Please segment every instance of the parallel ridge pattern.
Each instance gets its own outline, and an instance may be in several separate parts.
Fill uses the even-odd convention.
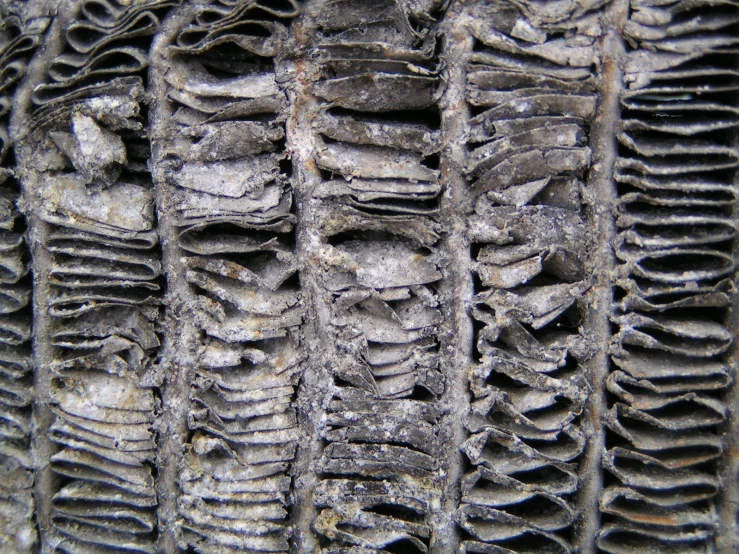
[[[33,96],[35,106],[49,106],[50,110],[57,102],[103,94],[105,89],[117,83],[127,83],[135,79],[126,76],[140,74],[148,65],[148,52],[152,37],[158,29],[163,10],[177,4],[181,0],[81,0],[79,5],[80,15],[64,32],[65,50],[53,60],[48,69],[46,82],[36,87]]]
[[[601,498],[601,510],[606,515],[598,543],[605,552],[710,552],[718,523],[713,499],[720,487],[715,464],[722,454],[722,441],[716,430],[728,413],[720,395],[729,386],[732,365],[728,352],[734,337],[725,320],[734,294],[732,248],[736,232],[732,214],[736,206],[735,176],[739,160],[735,141],[739,115],[739,72],[739,5],[735,2],[634,0],[625,35],[629,45],[622,102],[621,155],[615,167],[620,196],[615,247],[622,265],[618,267],[617,311],[612,318],[616,328],[611,351],[614,364],[607,385],[613,400],[606,422],[612,433],[603,466],[615,478]]]
[[[570,530],[578,515],[573,498],[578,486],[577,462],[586,440],[579,423],[588,388],[581,362],[589,357],[593,348],[582,329],[583,296],[590,287],[588,243],[581,196],[591,157],[587,133],[596,108],[595,75],[597,39],[601,32],[597,8],[606,2],[561,2],[547,3],[499,0],[474,6],[470,31],[476,41],[468,62],[468,100],[472,110],[466,171],[475,200],[474,213],[467,218],[478,294],[473,299],[472,315],[478,323],[477,346],[480,363],[471,371],[472,408],[466,423],[470,436],[462,447],[471,467],[462,482],[462,503],[457,516],[463,532],[462,552],[489,553],[571,553]]]
[[[54,491],[51,522],[56,533],[49,541],[56,552],[73,553],[121,552],[154,553],[156,526],[153,463],[157,446],[151,426],[159,406],[150,377],[159,342],[155,326],[161,282],[150,175],[147,168],[149,145],[141,109],[144,87],[139,71],[146,65],[147,45],[159,25],[153,8],[162,8],[167,2],[140,2],[133,5],[98,0],[82,2],[80,16],[65,31],[65,51],[50,65],[47,81],[34,89],[31,174],[29,186],[38,205],[31,207],[48,227],[47,244],[43,245],[51,260],[50,274],[37,276],[50,282],[53,292],[48,301],[54,359],[49,362],[52,375],[50,403],[56,418],[47,433],[60,450],[51,457],[52,470],[59,476],[59,489]],[[120,63],[127,54],[141,61],[137,64]]]
[[[31,430],[31,406],[33,399],[30,343],[31,323],[30,303],[31,283],[28,274],[28,257],[23,235],[25,221],[17,208],[18,188],[13,169],[14,161],[7,129],[12,94],[17,83],[25,74],[27,60],[40,41],[40,34],[49,23],[46,17],[25,19],[29,14],[15,14],[3,10],[0,37],[0,285],[0,468],[0,551],[30,552],[36,541],[36,531],[33,525],[34,500],[31,493],[33,484],[33,467],[29,445]]]
[[[33,487],[52,486],[38,499],[43,546],[55,554],[154,554],[162,549],[157,522],[157,418],[164,409],[187,410],[188,436],[177,459],[165,459],[176,440],[169,438],[159,457],[177,467],[158,483],[166,495],[178,486],[174,550],[214,554],[304,551],[293,538],[291,522],[302,527],[310,515],[321,554],[441,553],[448,529],[440,512],[461,487],[461,505],[453,514],[462,554],[567,554],[581,551],[709,554],[728,542],[717,512],[728,451],[723,439],[735,366],[734,344],[739,100],[739,0],[630,0],[629,20],[604,36],[601,15],[609,0],[460,0],[464,25],[441,38],[437,25],[450,0],[310,0],[298,25],[299,0],[188,0],[168,21],[163,72],[166,116],[157,132],[157,195],[151,181],[146,82],[150,45],[166,12],[180,0],[0,0],[0,552],[36,552]],[[466,157],[441,166],[452,174],[460,161],[474,202],[466,216],[476,294],[466,299],[475,328],[474,367],[440,367],[458,355],[445,340],[450,249],[460,230],[448,235],[440,211],[469,197],[445,189],[438,153],[456,151],[457,123],[469,120]],[[601,187],[612,168],[618,197],[612,342],[595,345],[589,300],[606,296],[594,283],[595,260],[592,230],[608,218],[587,182]],[[15,89],[48,23],[47,7],[74,9],[70,26],[55,25],[31,70],[33,107],[17,119],[24,201],[20,204],[7,118]],[[583,486],[590,491],[604,481],[595,544],[576,544],[582,474],[601,453],[583,455],[590,426],[604,426],[603,474]],[[461,35],[475,47],[466,59],[445,59],[467,75],[466,106],[457,105],[456,85],[448,96],[451,148],[442,133],[438,102],[444,91],[443,49]],[[187,292],[165,311],[155,196],[167,231],[173,207],[176,233],[165,238],[167,263],[183,270],[170,278]],[[445,384],[444,375],[470,380],[464,443],[443,444],[458,388]],[[305,396],[313,436],[299,436],[296,390],[305,367],[331,380]],[[591,143],[603,160],[615,155],[605,135],[618,93],[622,106],[616,168],[593,165]],[[589,382],[584,370],[596,349],[609,347],[608,382]],[[587,413],[590,386],[608,388],[607,417]],[[42,237],[32,281],[22,212],[29,214],[29,236]],[[159,362],[162,329],[188,353]],[[619,44],[598,84],[600,38]],[[166,370],[175,371],[171,406],[162,406],[158,393]],[[302,328],[310,301],[329,324]],[[305,298],[298,277],[300,259],[307,266],[305,282],[320,298]],[[294,207],[292,184],[308,188],[307,207]],[[458,470],[451,449],[463,452],[462,483],[444,482]],[[307,468],[306,491],[296,493],[291,476]],[[291,521],[292,501],[313,503]],[[300,176],[292,174],[289,149],[299,153]],[[305,58],[288,51],[293,44],[310,44]],[[36,380],[51,391],[34,397],[34,355]],[[36,294],[32,331],[31,285],[52,295]],[[285,90],[297,92],[298,104],[289,107]],[[173,415],[162,427],[185,429]],[[162,501],[161,518],[170,519],[170,505]],[[320,357],[306,361],[307,342]],[[31,457],[32,431],[41,444]],[[286,126],[298,138],[287,147]],[[32,353],[29,338],[45,341]],[[623,70],[624,82],[605,81]],[[598,90],[605,100],[597,119]]]
[[[201,332],[199,365],[193,371],[188,423],[190,433],[179,478],[182,495],[178,500],[180,546],[204,553],[289,551],[288,497],[291,481],[288,473],[296,452],[298,426],[292,403],[303,358],[299,332],[305,313],[298,285],[293,231],[292,192],[284,147],[286,96],[278,86],[275,63],[288,37],[289,21],[299,13],[297,3],[219,1],[197,10],[165,53],[168,64],[164,76],[172,106],[170,140],[164,145],[162,154],[176,212],[178,231],[177,242],[182,254],[194,323]]]
[[[439,116],[434,99],[440,86],[437,38],[431,31],[442,7],[434,2],[344,1],[319,2],[314,8],[319,36],[312,54],[322,73],[311,91],[323,101],[313,122],[317,134],[313,159],[325,178],[312,192],[323,243],[319,261],[320,285],[331,300],[331,326],[324,331],[335,345],[328,369],[334,380],[321,422],[320,437],[325,443],[317,468],[319,479],[313,500],[319,511],[315,524],[325,554],[393,552],[427,552],[432,538],[431,513],[439,508],[439,461],[442,451],[437,436],[440,413],[437,402],[445,387],[440,369],[438,332],[441,317],[435,288],[440,279],[438,203],[440,192],[437,167],[440,145]]]

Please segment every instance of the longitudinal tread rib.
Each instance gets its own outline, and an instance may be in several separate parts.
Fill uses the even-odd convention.
[[[469,410],[469,389],[468,370],[473,365],[475,332],[473,320],[468,316],[469,300],[474,294],[471,253],[467,233],[467,219],[471,198],[464,172],[467,144],[467,130],[470,116],[467,101],[466,67],[463,62],[472,50],[473,38],[466,30],[471,15],[462,3],[451,4],[440,25],[440,34],[446,38],[440,55],[444,68],[442,76],[445,82],[444,94],[440,97],[442,145],[440,163],[440,182],[444,191],[440,200],[440,216],[446,227],[440,245],[447,262],[439,289],[440,306],[444,319],[440,327],[442,371],[445,376],[445,390],[441,399],[443,410],[439,436],[441,444],[462,445],[467,435],[465,423]],[[457,551],[462,536],[455,517],[462,493],[461,486],[467,463],[464,453],[458,448],[447,448],[444,458],[445,479],[442,486],[441,508],[436,516],[435,534],[429,548],[432,554],[443,554]]]

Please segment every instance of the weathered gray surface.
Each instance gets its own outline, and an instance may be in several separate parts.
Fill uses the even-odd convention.
[[[736,332],[736,246],[739,4],[729,0],[497,0],[453,1],[35,0],[3,3],[0,43],[1,198],[0,247],[0,551],[59,553],[277,552],[338,554],[403,553],[732,553],[737,551]]]

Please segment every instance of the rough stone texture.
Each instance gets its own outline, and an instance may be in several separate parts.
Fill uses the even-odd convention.
[[[3,2],[0,13],[0,553],[176,553],[408,554],[735,553],[739,549],[736,357],[737,301],[735,278],[739,104],[739,3],[731,0],[31,0]]]

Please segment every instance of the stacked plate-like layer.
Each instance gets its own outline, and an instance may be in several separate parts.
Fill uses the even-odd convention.
[[[556,9],[547,3],[500,1],[474,7],[471,29],[475,44],[467,68],[468,101],[472,112],[468,135],[469,151],[465,170],[475,199],[475,211],[468,219],[468,237],[471,243],[476,289],[472,314],[478,323],[477,344],[478,365],[471,372],[472,409],[465,423],[470,436],[462,448],[471,466],[462,483],[462,504],[456,516],[466,535],[461,551],[480,553],[572,553],[570,531],[578,516],[573,498],[578,486],[578,460],[587,442],[579,422],[589,390],[581,364],[593,351],[583,330],[583,297],[590,286],[588,245],[581,198],[592,157],[588,137],[596,106],[594,67],[597,61],[597,38],[601,33],[597,12],[584,10],[575,2],[559,2]]]
[[[75,553],[112,552],[154,553],[157,533],[155,508],[157,501],[154,485],[155,436],[151,426],[159,407],[151,372],[159,344],[155,324],[158,317],[161,276],[151,180],[148,169],[149,145],[143,113],[144,87],[142,75],[149,43],[158,26],[157,10],[172,3],[159,1],[124,3],[97,0],[82,2],[80,14],[65,30],[63,52],[50,64],[46,81],[35,88],[27,168],[28,183],[35,205],[29,207],[45,224],[43,249],[48,258],[48,268],[37,276],[52,288],[48,301],[50,362],[50,405],[55,417],[47,433],[59,450],[51,456],[51,468],[58,477],[58,490],[46,492],[53,496],[50,518],[55,533],[47,542],[56,552]]]
[[[155,523],[153,508],[156,503],[152,474],[155,446],[151,425],[158,405],[153,390],[144,383],[159,343],[153,322],[157,318],[160,273],[151,186],[145,169],[147,144],[138,138],[142,124],[138,117],[141,83],[127,90],[65,106],[68,118],[40,128],[44,161],[36,157],[38,214],[48,225],[46,250],[50,256],[48,314],[52,316],[51,337],[54,353],[50,399],[56,417],[48,433],[61,450],[51,457],[52,468],[61,478],[61,489],[54,494],[52,523],[64,538],[57,547],[63,552],[95,552],[101,549],[152,552]]]
[[[145,0],[134,2],[127,0],[81,0],[79,17],[72,21],[64,32],[65,50],[54,58],[48,68],[46,82],[36,87],[33,96],[34,103],[39,106],[51,105],[62,100],[100,94],[99,86],[103,87],[121,77],[139,73],[148,67],[148,52],[152,36],[157,32],[161,18],[169,7],[178,4],[181,0]]]
[[[726,321],[734,292],[732,247],[735,239],[736,169],[739,163],[735,132],[739,123],[739,72],[739,10],[734,2],[634,2],[625,32],[629,45],[622,98],[623,120],[620,134],[621,154],[615,167],[619,193],[617,222],[620,232],[614,243],[618,257],[617,310],[612,319],[616,329],[612,346],[613,370],[607,383],[613,399],[607,422],[612,434],[603,466],[615,478],[600,500],[605,522],[599,538],[599,547],[606,552],[711,552],[718,521],[713,500],[720,487],[715,465],[724,452],[718,430],[728,411],[720,397],[729,384],[732,367],[728,355],[735,336]]]
[[[162,161],[177,218],[179,246],[189,291],[190,320],[201,332],[200,357],[193,374],[193,386],[188,415],[189,436],[180,473],[181,496],[178,502],[181,547],[205,553],[289,551],[289,471],[298,438],[297,418],[292,404],[302,359],[299,331],[305,313],[297,279],[289,166],[284,148],[286,97],[277,84],[275,65],[286,43],[290,21],[298,14],[297,5],[222,1],[201,8],[165,51],[167,63],[164,73],[173,110],[168,138],[163,146]]]
[[[312,53],[322,74],[311,90],[320,100],[320,111],[312,123],[316,132],[315,163],[325,179],[312,191],[319,228],[325,241],[319,259],[320,281],[331,307],[331,326],[327,330],[337,349],[327,369],[334,378],[320,436],[325,442],[318,465],[319,480],[313,501],[320,511],[314,525],[326,553],[426,552],[432,537],[430,518],[439,505],[439,459],[443,456],[438,439],[438,399],[444,388],[439,359],[439,326],[441,318],[436,289],[442,276],[438,245],[440,228],[437,217],[440,188],[438,180],[439,118],[435,100],[441,83],[438,73],[437,38],[429,31],[439,6],[431,3],[424,9],[404,2],[378,1],[370,3],[351,1],[323,2],[316,8],[319,39]]]
[[[12,95],[17,84],[26,72],[26,62],[38,44],[49,19],[45,17],[35,17],[31,14],[11,14],[4,10],[0,12],[3,32],[0,36],[0,272],[0,468],[0,551],[24,553],[31,552],[36,542],[36,532],[33,522],[34,500],[31,493],[34,480],[32,459],[30,451],[32,387],[33,382],[30,351],[31,313],[30,305],[31,283],[28,274],[28,261],[27,246],[24,239],[25,222],[16,205],[19,191],[15,178],[13,152],[7,129]]]

